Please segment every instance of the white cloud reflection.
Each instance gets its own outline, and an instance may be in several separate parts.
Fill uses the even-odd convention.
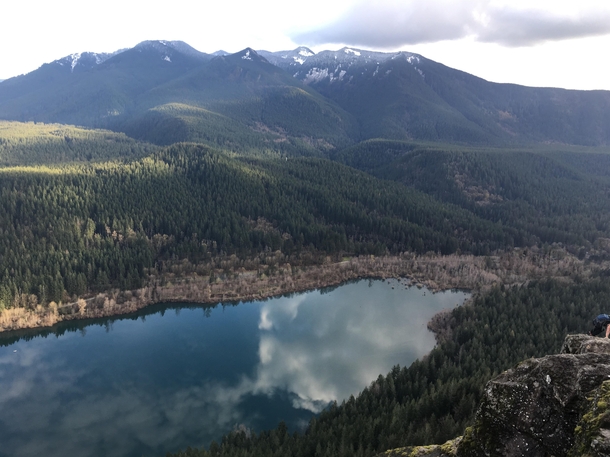
[[[251,388],[258,393],[280,388],[296,394],[295,407],[305,408],[317,413],[331,401],[345,399],[358,393],[381,373],[386,373],[396,364],[407,365],[428,352],[434,345],[434,337],[427,329],[427,321],[438,311],[453,306],[461,299],[451,294],[428,294],[423,306],[423,291],[413,288],[407,290],[397,281],[392,281],[393,289],[388,285],[376,281],[370,288],[363,282],[325,294],[314,293],[265,302],[260,313],[259,328],[261,332],[259,347],[260,363]]]
[[[0,358],[0,377],[3,381],[3,387],[0,391],[0,425],[2,432],[1,456],[23,457],[36,455],[57,456],[73,455],[90,456],[161,455],[168,451],[177,451],[186,441],[194,446],[209,445],[209,439],[201,440],[201,429],[205,430],[205,436],[220,436],[245,419],[236,406],[240,400],[240,392],[206,386],[192,386],[170,391],[159,389],[144,389],[136,383],[112,385],[107,389],[82,391],[79,386],[86,378],[72,367],[54,366],[45,362],[44,352],[34,349],[21,351],[11,359],[11,354]],[[34,371],[24,364],[25,358],[38,366]]]
[[[293,407],[317,413],[333,400],[340,401],[358,393],[381,373],[387,373],[394,364],[407,365],[430,350],[434,344],[433,336],[426,330],[426,323],[433,314],[462,300],[465,295],[427,294],[426,305],[422,306],[423,291],[416,289],[405,290],[396,280],[391,285],[374,282],[370,288],[365,280],[323,295],[317,292],[242,306],[261,306],[253,326],[259,330],[256,367],[243,368],[243,373],[231,382],[215,377],[193,383],[179,383],[164,387],[145,380],[154,380],[154,375],[145,373],[147,368],[133,365],[134,377],[119,380],[104,372],[93,362],[90,366],[78,368],[59,355],[62,347],[39,338],[20,345],[16,354],[11,347],[0,348],[0,439],[2,443],[0,456],[9,455],[16,457],[36,455],[56,456],[71,455],[87,456],[156,455],[186,447],[207,445],[240,423],[250,426],[266,414],[268,410],[252,410],[245,405],[253,398],[268,398],[269,405],[280,395],[292,402]],[[196,350],[213,351],[219,349],[208,341]],[[150,327],[152,318],[144,324]]]

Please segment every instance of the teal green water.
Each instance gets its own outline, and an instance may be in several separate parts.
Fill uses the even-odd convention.
[[[292,430],[303,429],[311,417],[334,400],[340,401],[354,395],[397,364],[408,365],[434,347],[434,337],[426,328],[428,320],[438,311],[461,304],[468,295],[463,292],[430,293],[416,288],[406,289],[399,281],[358,281],[327,291],[313,291],[288,297],[210,308],[189,306],[157,305],[127,318],[72,323],[49,330],[0,335],[0,456],[161,456],[170,451],[204,445],[239,426],[258,431],[274,427],[283,419]]]

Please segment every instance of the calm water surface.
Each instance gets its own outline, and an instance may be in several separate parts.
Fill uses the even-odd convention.
[[[315,291],[282,298],[212,308],[155,306],[129,318],[72,323],[47,331],[0,335],[0,436],[0,456],[160,456],[187,446],[205,446],[229,431],[242,425],[257,431],[272,428],[283,419],[293,431],[305,427],[310,418],[334,400],[342,400],[358,393],[381,373],[385,375],[395,364],[408,365],[434,348],[434,338],[425,326],[435,312],[461,304],[468,295],[462,292],[431,293],[414,288],[406,289],[399,281],[370,281],[364,280],[327,291]]]

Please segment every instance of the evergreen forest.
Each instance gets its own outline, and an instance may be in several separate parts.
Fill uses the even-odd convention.
[[[29,74],[0,82],[0,316],[17,310],[33,313],[61,308],[112,290],[127,292],[146,287],[167,273],[179,277],[229,277],[255,259],[267,276],[276,274],[277,258],[288,266],[309,268],[357,257],[395,256],[405,253],[432,258],[491,259],[496,253],[519,253],[560,251],[580,266],[568,277],[539,277],[504,284],[499,276],[492,286],[474,290],[472,302],[447,313],[436,327],[437,345],[426,358],[381,374],[356,396],[333,403],[302,430],[289,430],[283,422],[271,431],[238,429],[200,449],[173,450],[167,456],[292,456],[297,457],[372,456],[400,446],[439,443],[459,435],[471,424],[486,381],[521,360],[558,351],[566,334],[587,331],[590,320],[610,302],[610,126],[610,97],[604,90],[589,93],[493,84],[414,55],[376,53],[358,60],[346,50],[315,55],[296,72],[277,55],[278,67],[250,48],[234,55],[210,56],[179,42],[145,42],[131,49],[88,62],[55,61]]]

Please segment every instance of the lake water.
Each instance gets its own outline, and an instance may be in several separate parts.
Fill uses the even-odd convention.
[[[156,305],[132,316],[106,320],[67,323],[52,329],[0,335],[0,456],[161,456],[170,451],[204,445],[239,426],[258,431],[273,428],[283,419],[293,431],[304,428],[312,416],[334,400],[340,401],[356,394],[395,365],[408,365],[434,348],[434,338],[425,325],[436,312],[464,303],[466,292],[429,293],[425,289],[407,288],[398,281],[363,280],[325,291],[315,291],[263,301],[213,307]]]

